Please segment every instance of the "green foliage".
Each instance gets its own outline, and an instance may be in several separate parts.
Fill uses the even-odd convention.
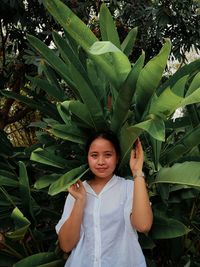
[[[53,228],[60,215],[60,210],[63,205],[63,193],[77,178],[85,179],[88,174],[84,144],[89,132],[103,128],[110,128],[116,132],[121,142],[122,154],[120,165],[120,173],[129,179],[128,159],[135,140],[140,136],[145,150],[145,168],[154,215],[154,225],[148,236],[144,237],[143,249],[151,249],[152,254],[146,253],[147,260],[157,263],[161,257],[163,266],[178,266],[179,260],[183,265],[198,262],[199,251],[195,248],[199,246],[200,235],[198,214],[199,210],[199,116],[200,82],[199,75],[200,59],[181,68],[171,77],[164,81],[163,77],[168,58],[170,54],[171,42],[167,39],[158,54],[148,61],[144,52],[132,63],[128,58],[136,37],[137,29],[133,29],[121,43],[108,8],[103,4],[100,11],[100,27],[102,39],[98,39],[90,30],[68,7],[58,0],[45,0],[44,4],[51,14],[63,26],[65,35],[53,31],[54,49],[49,48],[43,41],[32,35],[28,35],[28,40],[39,55],[41,71],[40,76],[31,78],[32,86],[25,97],[9,91],[1,91],[2,95],[18,100],[44,113],[41,121],[31,124],[38,129],[37,135],[38,143],[21,154],[14,153],[12,146],[3,133],[0,141],[4,150],[0,151],[1,160],[0,184],[2,193],[1,202],[3,209],[2,218],[7,217],[9,229],[1,225],[5,233],[5,246],[1,252],[4,258],[11,254],[16,266],[48,266],[59,266],[58,254],[54,252],[56,248],[56,238]],[[172,115],[178,107],[185,107],[187,104],[196,114],[194,122],[186,112],[182,120],[173,120]],[[166,250],[166,246],[177,241],[182,250],[179,255],[174,255],[172,249]],[[14,251],[10,238],[13,235],[20,246]],[[66,87],[72,91],[73,97],[69,97]],[[7,165],[9,156],[14,163]],[[163,238],[167,245],[163,247]],[[43,249],[48,243],[48,250]]]
[[[50,198],[45,190],[39,192],[33,186],[35,171],[29,160],[30,154],[28,150],[21,150],[14,148],[6,137],[5,133],[0,132],[1,136],[0,141],[0,148],[8,148],[4,150],[1,149],[0,156],[0,205],[1,209],[0,220],[0,266],[37,266],[45,264],[48,266],[63,266],[63,261],[60,257],[56,244],[56,237],[55,232],[52,226],[56,223],[60,216],[58,210],[62,208],[57,199]],[[28,255],[34,255],[29,257]]]

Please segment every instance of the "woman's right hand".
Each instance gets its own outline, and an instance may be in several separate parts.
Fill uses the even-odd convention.
[[[72,185],[68,188],[68,192],[77,200],[85,201],[86,199],[86,191],[83,184],[81,180],[78,180],[77,182]]]

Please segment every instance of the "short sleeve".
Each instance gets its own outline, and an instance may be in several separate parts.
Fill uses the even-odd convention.
[[[69,193],[66,199],[63,212],[61,218],[55,227],[56,231],[57,235],[58,234],[62,226],[68,218],[70,216],[75,200]]]

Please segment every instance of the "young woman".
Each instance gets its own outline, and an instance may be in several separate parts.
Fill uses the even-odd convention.
[[[144,157],[142,147],[140,141],[137,141],[135,149],[131,152],[130,161],[130,167],[134,180],[127,180],[115,174],[120,154],[120,149],[118,141],[115,135],[111,132],[100,132],[94,134],[88,141],[86,148],[89,167],[93,175],[93,179],[83,182],[79,181],[68,189],[69,193],[64,208],[63,214],[61,219],[56,226],[60,246],[63,251],[71,253],[64,267],[145,267],[146,265],[143,253],[138,242],[137,231],[142,232],[148,232],[151,228],[153,217],[150,203],[142,170]]]

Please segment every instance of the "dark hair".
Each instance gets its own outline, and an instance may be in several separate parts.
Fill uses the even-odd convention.
[[[89,137],[86,143],[85,148],[85,149],[87,156],[90,148],[91,143],[96,139],[98,138],[102,138],[111,142],[116,152],[118,159],[118,163],[120,158],[121,153],[120,144],[116,134],[113,131],[109,130],[102,130],[94,132],[89,136]],[[116,167],[115,173],[116,173],[118,165]]]

